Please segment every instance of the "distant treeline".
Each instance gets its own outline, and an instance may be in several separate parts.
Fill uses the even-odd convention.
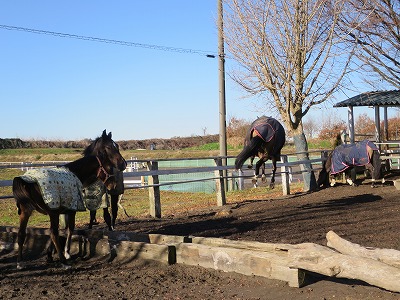
[[[175,150],[199,146],[210,143],[219,142],[219,135],[206,135],[204,136],[180,137],[176,137],[168,139],[158,139],[136,140],[127,140],[117,141],[117,142],[122,150],[148,149],[167,150]],[[24,141],[20,139],[4,139],[0,138],[0,149],[38,148],[84,148],[90,144],[93,140],[87,139],[76,141],[54,141],[36,140]]]

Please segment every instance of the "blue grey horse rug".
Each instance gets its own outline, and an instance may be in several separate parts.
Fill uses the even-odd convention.
[[[343,144],[338,146],[334,149],[332,153],[331,170],[331,174],[337,174],[342,172],[351,167],[356,166],[364,166],[371,162],[369,158],[367,146],[373,150],[379,150],[377,146],[373,142],[366,140],[352,144]]]

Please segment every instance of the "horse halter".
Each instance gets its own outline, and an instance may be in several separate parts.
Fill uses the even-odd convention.
[[[98,157],[98,156],[95,157],[97,158],[99,165],[99,167],[96,177],[99,179],[105,184],[105,183],[109,178],[114,176],[115,175],[110,175],[105,169],[102,164],[99,158]],[[100,178],[101,173],[104,173],[105,177],[105,179],[104,180]]]

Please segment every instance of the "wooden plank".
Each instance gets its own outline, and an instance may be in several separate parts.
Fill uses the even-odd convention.
[[[234,272],[246,275],[253,275],[285,281],[292,287],[301,287],[304,283],[305,275],[303,271],[295,268],[289,268],[287,259],[273,253],[221,247],[214,247],[206,245],[181,243],[176,245],[176,256],[178,264],[200,266],[226,272]]]
[[[164,235],[160,234],[148,234],[149,240],[150,243],[172,245],[180,243],[190,243],[192,239],[186,236]]]
[[[157,244],[153,244],[137,242],[125,241],[121,241],[116,244],[109,247],[111,258],[115,258],[119,261],[130,261],[136,259],[153,260],[170,264],[174,264],[176,261],[176,256],[175,247],[170,245]]]
[[[293,248],[295,246],[290,244],[269,243],[265,243],[253,241],[248,241],[232,240],[220,238],[196,237],[191,237],[191,242],[194,244],[199,244],[206,245],[214,247],[224,247],[240,249],[244,249],[256,251],[260,251],[269,252],[284,256],[287,256],[288,250]]]

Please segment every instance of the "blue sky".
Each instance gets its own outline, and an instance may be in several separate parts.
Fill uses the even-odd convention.
[[[218,61],[199,54],[191,54],[104,43],[10,30],[0,29],[0,87],[1,115],[0,138],[75,140],[98,137],[104,128],[112,132],[115,140],[166,138],[219,133],[219,119]],[[0,1],[0,24],[26,28],[144,44],[206,51],[214,55],[218,50],[218,35],[216,27],[217,1],[213,0],[190,1],[186,0],[108,1],[14,1]],[[243,98],[245,94],[226,75],[226,98],[227,120],[231,117],[253,120],[256,116],[269,113],[258,110],[257,99]],[[346,116],[346,109],[332,109],[330,103],[321,108],[328,111],[335,110]],[[231,62],[227,60],[226,68],[228,73]],[[312,113],[321,114],[318,109]],[[346,96],[337,100],[346,100]]]

